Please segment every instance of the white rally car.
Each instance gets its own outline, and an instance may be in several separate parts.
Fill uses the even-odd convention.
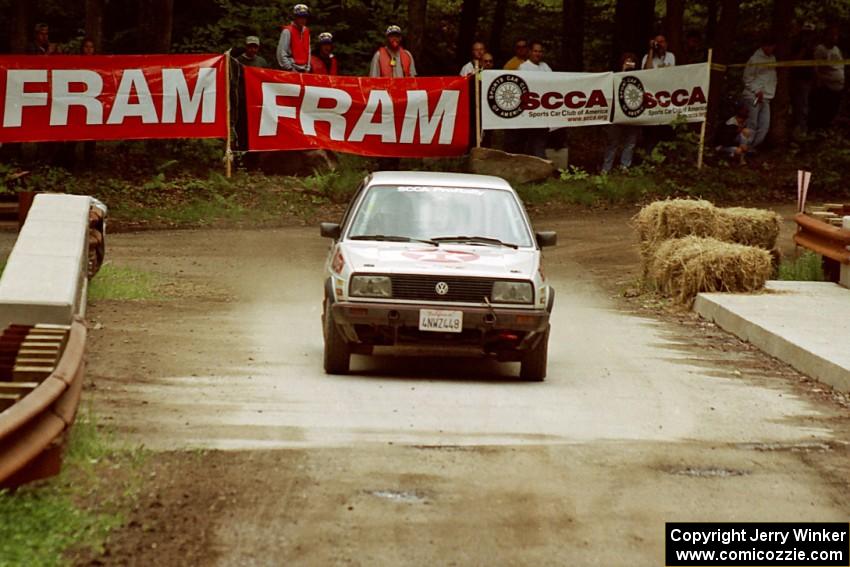
[[[351,354],[372,354],[375,346],[418,346],[521,362],[521,378],[542,382],[546,374],[550,314],[554,303],[554,290],[547,285],[541,264],[541,247],[556,244],[555,232],[534,232],[519,197],[504,179],[489,176],[422,172],[377,172],[365,178],[339,224],[322,222],[321,235],[333,239],[326,265],[327,274],[323,314],[325,372],[344,375],[349,369]]]

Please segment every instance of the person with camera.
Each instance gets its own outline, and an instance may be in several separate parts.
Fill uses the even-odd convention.
[[[649,49],[648,53],[643,58],[641,64],[641,69],[655,69],[674,66],[676,65],[675,55],[667,50],[667,43],[664,35],[659,34],[650,40]]]

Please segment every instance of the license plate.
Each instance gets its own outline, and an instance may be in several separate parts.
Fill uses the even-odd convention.
[[[420,331],[444,332],[461,333],[463,329],[463,311],[436,310],[420,309],[419,328]]]

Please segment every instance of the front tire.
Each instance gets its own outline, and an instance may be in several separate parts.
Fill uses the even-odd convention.
[[[544,381],[547,372],[548,354],[549,328],[547,328],[543,336],[535,347],[525,353],[521,360],[520,378],[527,381],[540,382]]]
[[[338,329],[334,321],[330,302],[326,299],[324,307],[323,320],[324,342],[324,369],[327,374],[333,374],[340,375],[349,373],[350,365],[351,349]]]

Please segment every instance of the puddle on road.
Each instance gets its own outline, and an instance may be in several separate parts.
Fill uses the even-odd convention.
[[[749,475],[749,471],[738,470],[734,469],[718,468],[709,467],[709,468],[690,467],[686,468],[667,470],[670,474],[703,478],[721,478],[742,476]]]
[[[422,504],[427,502],[427,498],[424,495],[414,491],[375,490],[367,493],[370,495],[395,502],[414,504]]]

